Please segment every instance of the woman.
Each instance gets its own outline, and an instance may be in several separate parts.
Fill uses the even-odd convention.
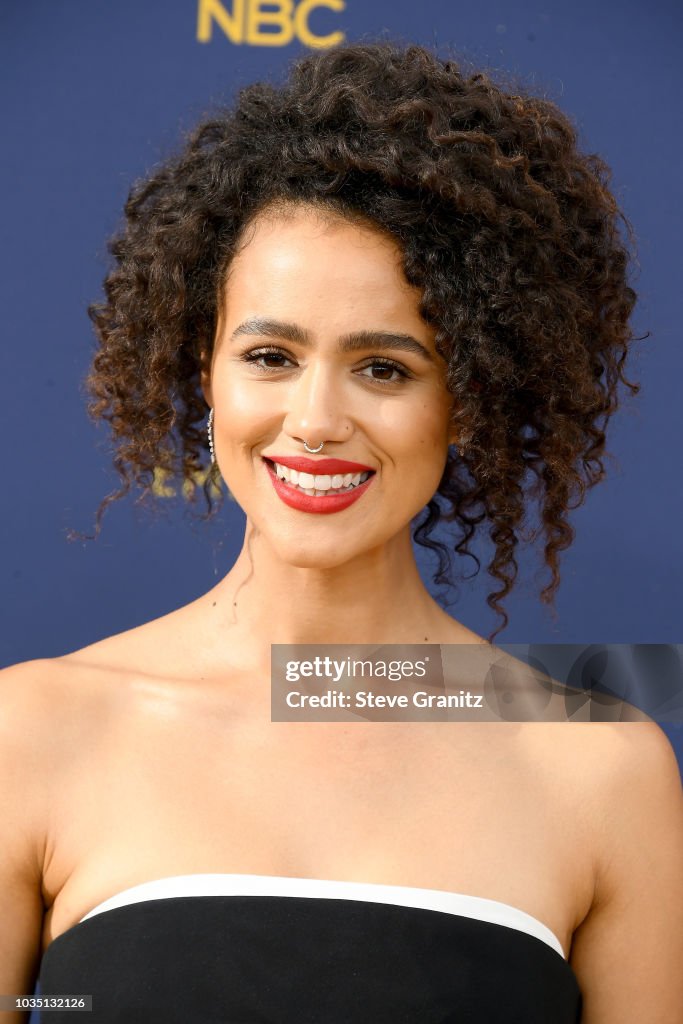
[[[208,448],[212,469],[203,487],[210,506],[218,472],[247,517],[243,549],[225,578],[201,598],[161,618],[62,657],[19,664],[2,673],[2,800],[6,830],[2,863],[0,989],[29,993],[38,974],[43,995],[92,995],[92,1021],[533,1022],[608,1024],[681,1022],[683,812],[677,761],[656,724],[602,725],[385,722],[271,722],[270,644],[443,644],[450,653],[484,641],[444,612],[420,580],[411,543],[411,523],[428,507],[415,538],[441,552],[440,580],[447,580],[445,548],[428,537],[441,516],[461,525],[460,554],[480,522],[488,522],[497,553],[488,569],[501,586],[488,603],[508,621],[499,603],[512,588],[529,493],[540,498],[550,600],[559,583],[558,555],[572,540],[566,512],[603,475],[604,427],[616,407],[634,300],[604,163],[577,151],[574,129],[552,102],[507,93],[482,74],[464,75],[420,46],[347,45],[300,59],[283,88],[258,83],[242,91],[234,108],[199,127],[182,153],[132,190],[102,304],[91,308],[100,343],[89,378],[92,415],[110,421],[123,486],[98,509],[138,484],[148,496],[168,475],[196,484]],[[58,1009],[48,1019],[70,1021],[75,1010]]]

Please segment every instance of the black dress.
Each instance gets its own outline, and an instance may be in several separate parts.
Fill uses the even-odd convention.
[[[390,885],[237,874],[192,874],[154,880],[124,891],[103,902],[51,943],[41,960],[40,995],[92,995],[92,1010],[48,1010],[39,1017],[46,1024],[111,1024],[115,1022],[161,1024],[461,1024],[579,1024],[582,993],[557,937],[536,918],[502,902],[443,891]]]

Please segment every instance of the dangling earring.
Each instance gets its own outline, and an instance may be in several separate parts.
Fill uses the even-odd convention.
[[[214,411],[213,407],[211,407],[208,419],[207,426],[208,442],[209,446],[212,466],[216,462],[214,448],[212,430]]]

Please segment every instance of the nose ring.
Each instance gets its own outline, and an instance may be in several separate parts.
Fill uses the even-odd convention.
[[[316,453],[321,451],[323,447],[324,443],[325,442],[321,442],[317,449],[313,449],[309,447],[306,441],[304,441],[304,449],[310,453]]]

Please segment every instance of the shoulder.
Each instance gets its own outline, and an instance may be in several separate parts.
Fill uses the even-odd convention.
[[[161,678],[184,674],[189,660],[196,655],[195,648],[201,649],[206,627],[196,609],[199,602],[195,601],[189,604],[115,634],[107,636],[83,647],[69,652],[54,660],[60,667],[78,677],[87,678],[88,673],[96,677],[108,675],[119,683],[131,677],[153,676]]]
[[[683,790],[679,765],[673,748],[665,732],[653,720],[619,722],[579,722],[527,723],[526,728],[530,738],[530,749],[537,751],[539,764],[544,764],[554,785],[564,787],[571,797],[569,808],[586,822],[591,834],[596,898],[604,897],[614,883],[618,852],[636,854],[636,849],[627,850],[629,842],[640,847],[649,837],[640,833],[647,819],[661,825],[672,839],[683,845]]]
[[[46,854],[51,801],[60,757],[58,751],[61,745],[60,729],[57,725],[59,701],[55,684],[57,676],[52,659],[39,659],[12,665],[0,670],[0,814],[3,824],[2,869],[12,873],[13,885],[20,886],[30,880],[39,886]]]
[[[113,704],[115,694],[121,691],[119,679],[125,677],[107,664],[107,659],[87,656],[84,649],[65,656],[20,662],[0,670],[0,743],[6,752],[11,752],[17,763],[29,764],[36,773],[41,772],[47,781],[56,780],[59,767],[72,761],[76,745],[91,737],[94,723],[103,720],[103,710]]]
[[[596,826],[605,846],[603,856],[612,861],[615,844],[627,843],[637,819],[642,822],[649,816],[663,812],[668,815],[672,828],[681,827],[683,811],[683,794],[679,765],[670,740],[660,726],[652,720],[635,720],[613,723],[567,723],[567,730],[576,731],[574,739],[577,750],[586,752],[582,777],[587,798],[592,800],[596,813]]]
[[[36,659],[15,664],[0,670],[0,736],[6,748],[16,746],[23,741],[37,743],[37,732],[43,723],[49,723],[59,687],[60,672],[55,659]],[[44,735],[39,740],[44,742]]]
[[[588,741],[588,755],[582,764],[582,781],[592,826],[594,862],[594,893],[591,908],[575,934],[570,960],[584,992],[586,1020],[607,1024],[650,1019],[655,1005],[659,1021],[675,1021],[683,998],[683,976],[679,973],[683,951],[683,790],[678,762],[668,737],[655,722],[568,724],[570,730],[579,729]]]
[[[188,614],[190,605],[53,658],[37,659],[17,663],[0,670],[0,731],[10,732],[19,722],[31,723],[34,746],[53,745],[60,735],[71,739],[77,729],[88,729],[96,716],[101,722],[104,712],[113,712],[126,698],[132,684],[141,679],[172,679],[183,674],[193,644],[192,623]]]
[[[679,899],[683,898],[683,790],[679,765],[673,748],[665,732],[654,721],[634,722],[599,725],[596,734],[596,774],[599,787],[598,791],[596,831],[600,855],[596,884],[596,903],[620,899],[637,880],[654,871],[660,872],[659,879],[648,880],[648,887],[659,888],[673,870],[681,883],[676,887]]]
[[[37,974],[43,913],[42,889],[48,844],[50,793],[47,783],[53,778],[48,744],[52,702],[51,697],[52,666],[48,659],[16,664],[0,671],[0,813],[3,839],[0,845],[0,985],[3,991],[32,992]]]
[[[58,746],[63,740],[63,724],[73,710],[78,674],[71,670],[59,659],[45,658],[16,663],[0,670],[0,755],[6,769],[8,758],[14,765],[29,768],[33,774],[40,772],[43,765],[56,767]]]

